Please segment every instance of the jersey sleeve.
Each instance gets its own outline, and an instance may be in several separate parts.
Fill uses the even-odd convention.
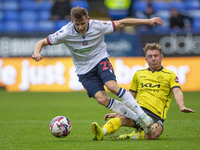
[[[172,74],[172,75],[170,79],[170,85],[171,89],[175,88],[176,87],[180,87],[179,80],[177,76],[173,71]]]
[[[47,37],[47,41],[49,45],[54,45],[58,44],[63,43],[64,40],[66,36],[66,32],[65,32],[64,28],[61,28],[61,29],[52,34],[51,34]]]
[[[99,21],[101,30],[103,34],[106,34],[116,31],[115,25],[113,21]]]
[[[138,72],[136,72],[133,77],[130,89],[129,90],[136,93],[137,91],[138,86],[137,79],[137,75],[138,77],[137,73]]]

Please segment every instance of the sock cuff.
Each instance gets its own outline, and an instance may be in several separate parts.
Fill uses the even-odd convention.
[[[121,124],[121,119],[119,117],[115,117],[117,118],[114,118],[114,120],[118,127],[119,126],[120,128]]]
[[[110,98],[109,105],[108,103],[107,109],[111,109],[115,100],[112,98]]]
[[[119,92],[117,94],[118,97],[121,98],[122,98],[126,91],[125,89],[121,88],[120,88]]]
[[[121,126],[121,120],[118,116],[117,118],[112,118],[103,126],[104,134],[105,135],[111,134],[117,131]]]

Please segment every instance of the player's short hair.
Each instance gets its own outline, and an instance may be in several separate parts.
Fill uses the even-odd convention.
[[[161,55],[162,53],[162,49],[161,45],[160,45],[157,43],[146,43],[145,47],[143,49],[145,56],[148,50],[155,50],[155,49],[159,51],[160,51]]]
[[[71,10],[70,15],[72,20],[75,19],[82,19],[82,18],[84,15],[87,19],[88,15],[88,11],[84,8],[77,6],[79,7],[73,7]]]

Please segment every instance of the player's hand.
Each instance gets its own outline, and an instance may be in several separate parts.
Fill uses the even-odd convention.
[[[118,115],[115,113],[108,113],[110,114],[106,114],[104,117],[105,122],[108,118],[114,118]]]
[[[164,22],[160,17],[157,17],[149,19],[149,23],[148,24],[152,26],[158,25],[162,25]]]
[[[34,53],[32,56],[33,59],[38,62],[39,61],[43,58],[40,53]]]
[[[189,108],[185,107],[181,107],[180,110],[181,112],[188,113],[195,113],[195,111]]]

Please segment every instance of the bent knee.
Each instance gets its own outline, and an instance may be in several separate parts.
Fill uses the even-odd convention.
[[[117,94],[120,88],[117,83],[116,81],[112,80],[113,81],[109,81],[105,83],[105,85],[108,90],[114,94]]]
[[[109,104],[110,98],[105,94],[101,92],[99,92],[95,94],[95,98],[99,104],[106,106]]]
[[[106,106],[108,106],[109,102],[109,99],[108,99],[104,97],[96,99],[99,104]]]
[[[163,127],[158,123],[154,123],[151,127],[151,134],[146,136],[148,137],[146,139],[150,140],[154,140],[158,139],[160,135],[161,135],[163,131]]]

